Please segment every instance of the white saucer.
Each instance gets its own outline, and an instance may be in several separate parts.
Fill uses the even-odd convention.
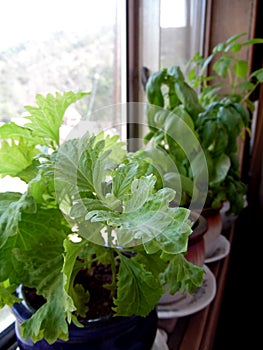
[[[217,247],[212,255],[205,257],[205,263],[209,263],[217,261],[225,257],[229,254],[230,250],[230,243],[226,237],[222,235],[218,236],[216,244],[217,244]]]
[[[177,304],[169,304],[169,311],[166,306],[165,311],[161,306],[157,305],[158,317],[161,319],[166,319],[186,316],[194,313],[201,310],[210,304],[214,298],[216,293],[216,280],[214,275],[210,269],[204,264],[204,269],[206,273],[204,281],[202,286],[198,288],[193,295],[193,299],[187,304],[180,308],[179,309]]]
[[[155,340],[153,345],[151,349],[152,350],[161,350],[159,349],[165,350],[169,350],[167,343],[168,336],[166,332],[162,329],[159,329],[158,327]]]

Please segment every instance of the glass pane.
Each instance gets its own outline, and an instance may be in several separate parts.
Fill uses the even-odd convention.
[[[184,66],[189,59],[198,51],[202,54],[203,48],[204,27],[205,15],[205,10],[206,0],[160,0],[160,67],[166,67],[174,65]]]
[[[24,112],[24,105],[30,105],[35,103],[35,95],[39,93],[44,94],[58,91],[75,90],[91,91],[91,95],[78,102],[67,121],[70,126],[74,125],[80,117],[92,119],[92,112],[106,106],[122,102],[121,54],[123,37],[121,35],[122,17],[122,9],[118,0],[74,0],[47,0],[41,3],[34,0],[9,0],[1,4],[0,39],[0,122],[6,122],[12,119],[21,118]],[[111,109],[108,114],[105,108],[96,121],[92,121],[93,125],[99,128],[118,123],[120,117]]]

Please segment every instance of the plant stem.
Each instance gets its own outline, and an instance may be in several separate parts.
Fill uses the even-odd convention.
[[[111,295],[112,297],[116,294],[115,293],[117,286],[117,278],[116,263],[114,255],[114,251],[116,250],[112,250],[111,259],[111,263],[112,279],[112,286],[113,288],[111,290]]]

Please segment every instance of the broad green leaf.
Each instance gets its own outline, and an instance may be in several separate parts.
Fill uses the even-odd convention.
[[[186,191],[189,195],[192,195],[193,191],[193,180],[190,178],[181,174],[173,172],[169,172],[165,174],[164,175],[164,186],[167,187],[174,189],[176,192],[176,194],[175,198],[178,199],[180,198],[181,194],[182,191]]]
[[[18,267],[23,271],[23,277],[20,276],[20,282],[28,286],[37,286],[39,293],[45,295],[48,289],[49,283],[52,279],[56,279],[57,274],[61,271],[63,260],[62,254],[63,252],[63,241],[68,233],[72,232],[64,222],[64,218],[60,211],[55,209],[43,210],[39,209],[33,215],[28,213],[23,213],[15,235],[9,237],[4,247],[5,251],[5,257],[3,253],[2,259],[8,258],[8,251],[14,261],[15,265],[10,267],[14,269],[12,275],[15,281]]]
[[[203,110],[203,108],[199,102],[197,92],[188,84],[184,81],[176,81],[175,86],[175,90],[179,99],[184,106],[185,110],[191,115],[194,121]]]
[[[88,212],[95,210],[101,210],[105,211],[110,210],[109,206],[105,203],[95,198],[81,198],[79,199],[74,201],[74,202],[69,213],[69,216],[78,219],[82,219],[86,216]]]
[[[85,317],[88,310],[87,303],[89,300],[89,292],[84,290],[84,287],[80,285],[74,285],[76,274],[79,271],[81,264],[77,259],[83,246],[87,243],[83,240],[79,242],[74,242],[69,239],[65,239],[64,244],[65,251],[64,260],[64,264],[63,269],[65,284],[65,289],[66,293],[72,297],[74,304],[79,315]],[[75,267],[76,263],[80,263],[77,269]]]
[[[223,125],[224,124],[218,124],[217,130],[213,145],[209,150],[211,150],[211,151],[213,158],[217,158],[218,157],[225,152],[225,150],[228,144],[229,138],[228,133]]]
[[[186,112],[182,106],[178,106],[170,113],[169,114],[167,118],[166,123],[169,123],[169,119],[172,118],[171,123],[174,118],[181,118],[187,125],[191,130],[194,130],[195,126],[194,127],[194,123],[190,115]]]
[[[101,224],[100,222],[91,222],[87,220],[86,221],[84,216],[84,219],[79,221],[78,228],[78,232],[81,237],[85,238],[88,242],[92,242],[99,245],[103,247],[107,244],[109,246],[111,246],[111,243],[106,241],[105,240],[103,233],[105,232],[106,228],[105,224]]]
[[[211,62],[214,56],[213,54],[209,55],[203,62],[202,67],[200,73],[202,76],[206,71],[208,66]]]
[[[120,137],[118,134],[111,136],[106,134],[102,131],[96,135],[96,140],[100,140],[100,138],[105,140],[105,144],[104,149],[105,151],[110,150],[109,157],[110,161],[117,164],[122,162],[126,156],[127,152],[127,143],[122,141],[120,141]]]
[[[127,247],[134,244],[135,241],[141,242],[151,240],[170,223],[173,219],[175,209],[168,206],[170,201],[174,199],[174,190],[166,188],[158,191],[147,200],[142,207],[137,208],[133,211],[120,213],[116,211],[91,211],[86,217],[87,220],[91,220],[93,222],[101,222],[108,225],[117,230],[117,245],[124,247]]]
[[[250,118],[248,110],[242,106],[242,105],[238,103],[234,103],[233,106],[237,111],[241,117],[242,119],[243,125],[246,127],[248,127],[249,123],[249,120]]]
[[[230,160],[228,156],[224,154],[222,154],[216,161],[214,164],[214,175],[210,180],[209,184],[212,186],[216,185],[221,182],[224,181],[230,168],[231,164]]]
[[[104,182],[106,178],[117,165],[114,161],[117,158],[120,163],[123,159],[123,143],[119,142],[117,137],[102,139],[100,134],[98,138],[87,134],[82,139],[70,140],[61,145],[58,151],[55,167],[55,186],[58,199],[62,206],[67,206],[66,202],[70,202],[78,200],[82,197],[82,193],[86,193],[88,198],[94,197],[93,193],[103,202],[105,201],[107,205],[114,205],[111,199],[105,198],[104,187]]]
[[[202,130],[202,138],[201,136],[202,142],[202,146],[206,149],[213,143],[216,133],[217,127],[215,121],[211,120],[207,120],[204,124]]]
[[[64,257],[64,263],[63,270],[62,270],[65,275],[65,289],[68,293],[71,287],[71,283],[74,266],[75,264],[80,251],[83,245],[83,241],[77,242],[72,242],[68,236],[64,241],[64,248],[65,252]]]
[[[9,280],[7,280],[3,282],[0,282],[0,308],[2,308],[6,305],[11,306],[16,302],[20,302],[20,299],[16,297],[15,293],[16,287],[16,285],[11,285],[9,284]]]
[[[18,142],[12,141],[9,142],[4,140],[1,144],[0,149],[0,172],[1,176],[9,175],[14,177],[19,175],[22,171],[29,167],[32,163],[33,159],[39,152],[34,146],[30,146],[22,140]]]
[[[247,75],[249,68],[248,62],[244,60],[239,60],[237,61],[236,61],[233,67],[233,70],[236,76],[239,78],[245,79]]]
[[[5,243],[1,248],[0,253],[0,282],[3,282],[7,280],[10,281],[10,284],[15,286],[15,288],[14,289],[18,287],[19,283],[20,284],[24,277],[24,267],[16,258],[13,253],[13,249],[18,245],[16,244],[23,243],[13,237],[9,237],[7,241]]]
[[[38,159],[33,159],[32,163],[26,168],[19,172],[17,176],[26,183],[28,184],[30,181],[37,177],[37,176],[39,169],[40,163]]]
[[[33,106],[25,106],[25,109],[31,114],[26,117],[31,123],[27,123],[27,127],[31,129],[33,137],[40,137],[49,140],[46,144],[50,144],[49,141],[53,142],[58,146],[60,142],[59,135],[59,130],[62,123],[64,114],[67,108],[73,103],[88,95],[90,92],[79,92],[75,93],[71,91],[62,93],[56,92],[56,95],[48,94],[45,96],[38,94],[36,96],[36,101],[37,107]]]
[[[63,143],[58,150],[57,157],[55,163],[55,184],[57,199],[60,206],[65,202],[66,204],[69,200],[69,206],[74,199],[79,197],[79,193],[84,190],[91,193],[95,190],[92,181],[92,177],[91,170],[93,169],[88,170],[86,174],[83,170],[79,165],[80,157],[84,149],[83,142],[85,142],[84,139],[73,139]]]
[[[239,33],[228,38],[226,41],[227,44],[231,44],[232,43],[243,36],[247,35],[247,33],[243,32],[241,33]]]
[[[129,198],[130,191],[135,175],[137,172],[139,167],[138,163],[132,163],[128,164],[123,164],[118,167],[115,171],[115,175],[113,179],[112,187],[112,191],[115,197],[120,199],[123,200],[128,197]]]
[[[170,111],[165,110],[161,109],[162,110],[156,109],[156,113],[155,111],[153,122],[154,121],[152,125],[153,126],[161,130],[163,130],[165,122],[167,118],[170,114]]]
[[[53,182],[54,178],[53,176],[46,176],[42,173],[43,174],[39,174],[30,182],[28,190],[29,192],[36,202],[37,203],[41,203],[39,204],[46,202],[46,206],[47,205],[49,200],[53,202],[55,201],[54,194]],[[55,207],[56,203],[54,203]]]
[[[13,202],[17,202],[21,197],[21,193],[17,192],[5,192],[1,193],[0,191],[0,216],[4,215],[3,214]],[[2,231],[1,232],[2,234]]]
[[[225,213],[228,215],[232,213],[236,214],[240,212],[244,207],[245,203],[245,195],[247,190],[246,185],[237,179],[232,176],[229,176],[228,181],[229,187],[228,185],[228,190],[227,195],[229,199],[230,205],[229,210]]]
[[[44,336],[48,342],[53,342],[58,338],[66,340],[68,335],[68,331],[66,319],[67,314],[75,310],[72,300],[65,292],[64,287],[64,280],[62,272],[63,262],[63,241],[70,230],[65,226],[63,231],[63,217],[59,211],[53,210],[39,210],[34,216],[27,214],[23,214],[23,219],[19,225],[19,231],[17,234],[17,238],[11,237],[13,245],[9,249],[13,256],[19,263],[14,264],[14,269],[17,270],[17,266],[21,266],[20,277],[18,280],[25,285],[35,287],[38,294],[43,295],[47,301],[30,319],[23,324],[23,333],[27,339],[28,336],[35,341],[39,340]],[[12,278],[16,280],[16,273]]]
[[[247,40],[243,42],[243,45],[248,45],[246,46],[256,44],[261,44],[263,43],[263,39],[261,38],[256,38],[248,40]]]
[[[53,284],[50,284],[48,290],[47,302],[42,306],[27,320],[23,323],[21,328],[23,337],[27,339],[31,338],[35,343],[43,338],[50,344],[54,343],[57,339],[68,340],[68,329],[67,314],[72,313],[75,309],[72,299],[69,296],[64,289],[64,281],[62,271],[54,281]]]
[[[161,88],[165,78],[166,74],[166,70],[162,70],[162,71],[154,73],[150,76],[147,82],[146,87],[146,92],[147,98],[150,104],[162,107],[164,106],[164,99]]]
[[[183,253],[187,251],[188,241],[189,236],[192,232],[191,228],[189,224],[185,222],[184,224],[179,224],[175,221],[174,221],[159,234],[156,238],[160,245],[160,249],[165,253],[170,254],[178,254]]]
[[[101,152],[100,156],[95,159],[94,157],[94,160],[91,165],[90,169],[92,172],[92,178],[91,178],[95,193],[98,198],[102,199],[106,196],[103,192],[103,182],[107,180],[106,179],[109,170],[107,166],[109,163],[109,158],[110,150],[106,150],[105,152]],[[83,159],[80,159],[80,161],[83,165],[83,172],[88,171],[89,166],[90,165],[86,163],[87,158],[84,154]]]
[[[167,266],[167,262],[162,259],[161,260],[160,254],[159,245],[157,250],[156,250],[152,253],[147,253],[147,248],[146,251],[139,246],[137,250],[135,249],[136,250],[136,254],[133,260],[144,266],[157,278],[159,278],[159,274],[165,270]],[[145,244],[148,245],[148,243]],[[150,241],[149,244],[151,243]]]
[[[251,74],[250,78],[255,77],[256,77],[258,81],[262,83],[263,81],[263,68],[261,68],[255,71]]]
[[[222,56],[215,62],[213,66],[213,70],[220,76],[224,78],[226,77],[228,70],[229,70],[232,63],[232,58],[226,56]]]
[[[0,139],[9,139],[18,140],[21,138],[26,139],[30,143],[34,144],[34,140],[36,140],[32,138],[32,134],[30,129],[29,129],[25,126],[20,126],[14,123],[14,122],[10,122],[12,123],[2,125],[0,128]]]
[[[220,121],[228,131],[228,135],[230,138],[233,134],[234,139],[240,133],[243,122],[242,116],[240,114],[232,105],[231,105],[224,107],[225,106],[220,107],[218,112],[217,115],[219,119],[220,117]]]
[[[137,210],[141,208],[152,193],[153,193],[156,180],[153,176],[149,176],[147,177],[142,177],[139,179],[134,179],[131,185],[130,196],[131,197],[127,200],[123,202],[123,208],[125,213],[131,212],[135,210]]]
[[[240,51],[242,47],[241,43],[235,42],[237,43],[233,43],[229,45],[227,45],[224,51],[226,52],[230,51],[236,53]]]
[[[151,272],[147,271],[143,265],[138,263],[137,262],[122,255],[120,255],[120,266],[118,274],[118,280],[117,284],[118,288],[117,297],[113,300],[116,306],[114,309],[117,315],[134,315],[147,316],[152,309],[153,305],[157,304],[163,292],[162,286],[160,285],[159,281]]]
[[[224,50],[226,45],[225,43],[219,43],[213,48],[212,53],[215,54]]]
[[[168,119],[166,123],[165,124],[165,131],[168,136],[175,142],[177,143],[186,155],[186,156],[190,158],[190,155],[200,148],[200,144],[195,132],[180,118],[176,118],[172,119]]]
[[[204,269],[198,266],[191,263],[184,258],[183,255],[176,255],[171,259],[169,264],[167,267],[166,271],[162,274],[163,282],[168,284],[168,289],[170,294],[173,294],[178,291],[182,293],[188,290],[192,295],[198,286],[199,288],[203,283],[205,273]]]
[[[34,214],[36,212],[36,208],[35,204],[32,199],[28,195],[27,193],[21,194],[23,195],[13,192],[7,192],[5,193],[0,193],[0,227],[1,231],[0,240],[0,247],[2,247],[6,242],[8,238],[17,235],[19,232],[19,223],[22,219],[22,212]]]

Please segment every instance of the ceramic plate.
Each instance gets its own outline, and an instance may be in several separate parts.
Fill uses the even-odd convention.
[[[211,256],[205,257],[205,264],[217,261],[225,257],[229,254],[230,250],[230,243],[225,236],[221,235],[217,238],[217,247],[214,252]]]
[[[215,277],[209,268],[205,264],[204,267],[206,274],[202,287],[197,288],[197,289],[193,295],[193,299],[187,304],[180,308],[179,309],[177,304],[169,304],[169,310],[163,309],[159,306],[157,306],[158,316],[161,319],[166,319],[186,316],[194,313],[201,310],[210,304],[214,298],[216,293],[216,281]]]
[[[157,329],[157,332],[155,340],[153,345],[151,349],[152,350],[161,350],[159,349],[165,350],[169,350],[167,343],[167,339],[168,337],[166,332],[162,329]]]

